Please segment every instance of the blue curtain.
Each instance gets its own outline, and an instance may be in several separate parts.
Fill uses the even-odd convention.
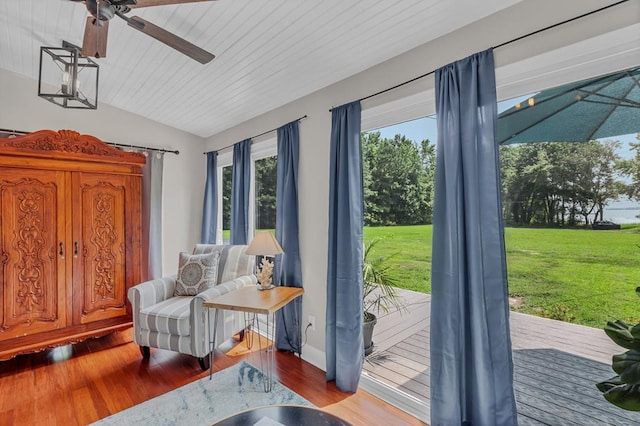
[[[329,229],[328,242],[327,295],[326,320],[326,380],[335,380],[338,388],[346,392],[356,392],[364,360],[362,296],[363,232],[363,195],[361,134],[361,107],[359,101],[332,109],[332,120],[330,154]]]
[[[430,361],[431,425],[517,425],[513,383],[505,250],[500,193],[499,154],[496,138],[497,111],[493,51],[487,50],[436,70],[437,150],[433,230],[431,325]]]
[[[284,254],[276,256],[275,269],[276,282],[283,286],[292,287],[302,287],[302,276],[299,249],[298,228],[298,171],[299,149],[299,127],[297,120],[277,129],[277,173],[276,196],[276,238],[283,248]],[[300,325],[301,311],[301,298],[297,298],[279,311],[276,317],[277,337],[276,347],[280,350],[286,350],[301,353],[301,329]]]
[[[207,244],[216,244],[217,214],[217,152],[207,152],[207,170],[203,206],[203,212],[201,234],[201,242]]]
[[[233,245],[241,245],[248,244],[249,238],[248,232],[249,214],[249,197],[251,161],[251,140],[247,139],[234,145],[232,171],[231,217],[230,229],[230,243]]]

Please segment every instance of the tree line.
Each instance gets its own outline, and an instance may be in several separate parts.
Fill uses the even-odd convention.
[[[618,141],[574,143],[558,142],[525,144],[500,147],[500,158],[503,211],[503,218],[506,224],[516,226],[576,226],[603,219],[604,207],[624,194],[632,199],[640,200],[640,134],[637,143],[630,143],[630,149],[636,153],[632,159],[623,159],[615,152],[622,146]],[[415,225],[432,223],[436,153],[434,145],[427,139],[417,143],[398,133],[393,139],[382,137],[380,131],[361,134],[362,150],[363,182],[365,209],[364,218],[365,226]],[[274,229],[275,223],[276,157],[271,157],[255,162],[256,223],[257,229]],[[231,184],[231,167],[224,167],[223,172],[223,229],[229,229]]]
[[[365,226],[411,225],[431,223],[432,213],[433,185],[435,165],[435,148],[428,139],[416,144],[402,135],[397,135],[392,139],[382,138],[380,132],[362,133],[364,194],[365,204]],[[269,157],[255,162],[256,222],[256,229],[274,229],[276,210],[276,157]],[[222,195],[223,229],[230,229],[230,219],[232,167],[228,166],[222,169]]]
[[[380,132],[362,133],[363,186],[365,206],[364,221],[366,226],[413,225],[432,223],[435,163],[435,147],[427,138],[418,144],[398,133],[393,139],[382,138]]]
[[[640,156],[637,144],[631,144],[631,149],[636,150],[636,158],[624,161],[616,152],[622,145],[617,141],[591,141],[582,143],[553,142],[524,144],[513,146],[501,146],[500,153],[502,188],[503,214],[506,224],[521,226],[537,225],[542,226],[571,226],[584,225],[603,220],[605,207],[612,201],[618,200],[620,196],[626,195],[630,198],[638,198],[637,188],[640,181]],[[628,177],[634,178],[630,183]]]
[[[621,145],[618,141],[571,143],[564,142],[536,143],[500,147],[500,157],[503,211],[503,218],[506,224],[517,226],[570,226],[587,225],[604,218],[604,208],[624,194],[632,199],[640,199],[640,134],[638,143],[631,143],[629,148],[635,152],[635,158],[623,160],[617,153]],[[379,132],[362,134],[363,154],[363,172],[365,207],[365,226],[378,226],[428,224],[432,222],[435,166],[435,146],[427,139],[418,144],[399,134],[392,139],[382,138]]]

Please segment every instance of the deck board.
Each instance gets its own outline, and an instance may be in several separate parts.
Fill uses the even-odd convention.
[[[610,365],[612,355],[625,351],[611,341],[602,330],[519,313],[511,312],[510,321],[514,369],[514,389],[520,425],[530,426],[595,425],[640,425],[640,413],[629,412],[613,406],[604,399],[594,384],[614,375]],[[374,333],[374,351],[366,360],[364,370],[372,377],[429,404],[429,356],[429,326],[430,296],[405,290],[398,290],[409,307],[409,312],[402,314],[396,312],[379,316]]]

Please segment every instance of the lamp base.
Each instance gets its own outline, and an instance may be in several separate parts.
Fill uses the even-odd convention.
[[[272,285],[266,286],[266,287],[259,284],[258,287],[258,289],[259,291],[270,290],[276,287],[274,286],[276,285]]]

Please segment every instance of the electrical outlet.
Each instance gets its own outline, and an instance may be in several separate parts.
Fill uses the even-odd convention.
[[[311,326],[312,331],[315,331],[316,329],[316,323],[315,316],[311,315],[309,315],[308,318],[308,324],[312,325]]]

